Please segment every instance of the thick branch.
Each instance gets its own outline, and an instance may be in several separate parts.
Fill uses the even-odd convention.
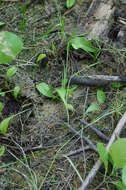
[[[117,82],[126,83],[126,77],[124,76],[116,76],[100,75],[85,76],[87,75],[83,76],[75,76],[70,79],[70,84],[84,85],[87,86],[105,86],[113,82]]]

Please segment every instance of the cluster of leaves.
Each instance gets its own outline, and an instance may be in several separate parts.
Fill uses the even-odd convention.
[[[126,138],[121,138],[117,140],[111,145],[111,146],[108,153],[106,150],[106,149],[102,143],[98,143],[97,146],[100,157],[104,164],[106,173],[108,172],[108,165],[110,161],[114,168],[115,169],[122,169],[122,181],[118,181],[115,183],[118,189],[121,190],[126,190],[126,151],[125,146],[126,142]]]
[[[5,32],[0,32],[0,64],[5,64],[9,63],[19,54],[23,47],[23,44],[21,39],[16,35],[10,32],[4,31]],[[74,110],[72,105],[67,102],[67,97],[71,95],[72,95],[73,92],[75,88],[68,88],[66,87],[67,85],[66,73],[64,73],[64,80],[63,78],[61,87],[57,88],[54,88],[43,82],[36,85],[37,90],[42,94],[47,97],[49,98],[56,99],[60,98],[63,102],[67,110]],[[96,56],[98,51],[97,49],[93,47],[91,43],[89,41],[82,37],[74,37],[70,39],[69,44],[75,49],[82,49],[88,53],[93,54],[93,56]],[[7,129],[10,121],[12,120],[13,116],[11,116],[9,117],[4,119],[0,124],[0,132],[4,135],[6,135]],[[10,66],[7,71],[5,77],[6,82],[8,82],[10,78],[14,76],[15,75],[17,71],[17,67],[13,65],[14,66]],[[18,94],[19,94],[20,88],[19,86],[15,86],[13,92],[14,97],[17,98]],[[40,61],[46,57],[46,54],[40,54],[37,59],[38,64],[39,62]],[[0,104],[0,112],[1,114],[4,107],[4,105],[1,101]],[[70,3],[72,2],[71,1],[67,1],[67,6],[68,4],[72,6],[74,5]],[[2,91],[0,94],[0,95],[4,96],[5,95]]]
[[[10,32],[4,31],[2,32],[0,32],[0,64],[5,64],[9,63],[19,54],[23,47],[23,44],[21,39],[16,35]],[[5,118],[0,124],[0,132],[2,135],[6,135],[9,124],[13,117],[14,116],[12,116]],[[10,66],[7,71],[5,77],[6,84],[9,80],[9,79],[15,75],[17,71],[17,67],[15,66]],[[19,86],[15,86],[13,92],[14,97],[17,98],[18,94],[19,94],[20,88]],[[2,146],[0,148],[0,156],[2,156],[4,154],[5,148],[6,147]],[[3,102],[0,102],[0,114],[2,114],[2,109],[3,111],[4,106]],[[0,94],[1,96],[5,96],[5,93],[1,92]]]
[[[73,92],[75,88],[68,88],[70,89],[65,88],[62,84],[62,86],[58,88],[54,88],[43,82],[38,84],[37,83],[36,87],[39,92],[43,95],[54,100],[58,99],[60,98],[64,104],[67,110],[69,110],[73,111],[73,107],[72,105],[67,103],[66,96],[68,92],[68,95],[72,95]]]
[[[66,68],[64,72],[64,77],[62,81],[62,86],[59,88],[54,88],[43,82],[36,85],[37,90],[42,94],[47,97],[50,98],[54,99],[58,99],[59,96],[60,98],[64,104],[66,109],[69,110],[73,111],[74,110],[72,105],[67,102],[67,96],[72,95],[73,91],[74,91],[75,87],[71,88],[67,88],[67,80],[66,76],[67,76],[66,72]],[[77,36],[70,38],[69,43],[68,41],[69,47],[71,46],[75,49],[81,49],[88,53],[96,58],[98,54],[98,49],[92,46],[91,42],[90,42],[86,39],[83,37],[75,37]],[[104,103],[106,97],[105,96],[104,92],[99,90],[98,93],[98,99],[100,103]],[[38,57],[37,61],[39,61],[47,56],[44,54],[40,54]],[[93,104],[87,111],[87,114],[89,111],[90,113],[93,106]],[[96,107],[96,104],[95,105]]]
[[[122,182],[117,183],[119,184],[126,187],[126,154],[125,147],[126,139],[119,139],[112,145],[109,152],[107,152],[103,144],[102,143],[98,143],[98,149],[101,160],[104,162],[106,174],[108,170],[108,162],[111,161],[117,169],[118,168],[122,168]],[[22,49],[23,48],[23,44],[20,38],[15,35],[15,34],[8,32],[1,32],[0,35],[0,64],[4,64],[9,63],[15,58]],[[72,105],[67,102],[67,96],[72,95],[73,91],[74,91],[75,87],[67,88],[67,81],[66,77],[63,78],[61,87],[57,88],[54,88],[43,82],[40,83],[36,85],[37,90],[42,94],[45,96],[54,100],[60,98],[64,104],[67,110],[74,110]],[[71,46],[75,49],[81,49],[85,51],[91,55],[96,58],[98,54],[99,50],[97,48],[93,47],[91,43],[86,39],[82,37],[72,37],[69,42],[70,46]],[[101,105],[106,101],[106,96],[103,90],[99,89],[97,91],[97,102],[93,102],[87,109],[86,112],[87,115],[89,112],[94,112],[99,110]],[[10,116],[10,117],[4,119],[0,124],[0,132],[1,134],[6,135],[9,123],[10,123],[14,116]],[[17,66],[13,66],[9,67],[6,73],[5,80],[7,81],[16,74],[17,70]],[[17,98],[20,88],[19,86],[15,86],[14,91],[14,97]],[[38,57],[37,62],[38,62],[46,57],[46,55],[41,53]],[[0,148],[0,156],[4,155],[5,148],[6,147],[2,146]],[[0,102],[0,112],[1,114],[4,107],[4,106],[2,102]],[[71,1],[67,1],[67,5],[72,6],[75,1],[69,2]],[[66,76],[66,72],[64,75]]]
[[[105,173],[109,172],[108,171],[108,165],[110,161],[113,164],[114,168],[119,169],[121,168],[122,170],[122,181],[118,181],[117,180],[116,185],[119,190],[126,190],[126,151],[125,146],[126,142],[126,138],[121,138],[111,145],[109,152],[106,151],[106,149],[102,143],[98,143],[98,145],[97,146],[100,157],[104,164],[105,168]],[[99,52],[99,51],[97,48],[93,47],[91,43],[86,39],[82,37],[73,37],[70,42],[71,46],[75,49],[81,49],[85,51],[95,58],[96,59]],[[105,103],[106,99],[106,95],[104,91],[102,89],[98,89],[97,92],[97,102],[94,102],[89,106],[84,114],[86,115],[91,112],[95,112],[100,110],[101,105]]]

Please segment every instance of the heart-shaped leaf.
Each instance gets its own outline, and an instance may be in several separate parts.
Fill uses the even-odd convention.
[[[93,53],[95,57],[97,55],[98,51],[98,49],[92,46],[92,45],[88,40],[83,37],[75,37],[73,38],[72,38],[70,42],[73,48],[76,49],[82,49],[88,53]]]
[[[39,92],[45,96],[50,98],[54,98],[56,96],[53,95],[54,89],[47,84],[43,82],[38,84],[37,83],[36,87]]]

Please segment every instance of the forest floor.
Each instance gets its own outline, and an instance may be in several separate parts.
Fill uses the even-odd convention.
[[[55,88],[60,87],[64,73],[64,66],[67,60],[67,45],[70,37],[79,35],[85,36],[83,29],[85,14],[91,4],[92,0],[82,0],[77,2],[71,9],[67,9],[64,1],[48,0],[44,2],[29,4],[25,10],[23,2],[9,1],[1,2],[0,7],[0,20],[6,24],[0,29],[13,32],[22,38],[24,45],[23,51],[19,55],[11,64],[16,65],[18,69],[16,74],[10,81],[8,89],[5,86],[5,80],[4,75],[8,68],[8,65],[0,65],[0,88],[1,92],[7,92],[5,97],[0,96],[0,101],[4,101],[4,108],[0,120],[14,114],[20,113],[9,126],[7,136],[0,135],[0,145],[4,145],[6,149],[5,155],[1,158],[0,177],[0,190],[72,190],[76,189],[81,185],[81,181],[73,165],[75,166],[83,180],[99,157],[98,153],[89,147],[88,143],[83,140],[83,136],[87,137],[95,146],[99,142],[107,143],[118,121],[126,109],[126,86],[119,83],[115,83],[100,87],[92,86],[94,87],[76,85],[72,95],[68,98],[68,102],[73,106],[74,110],[67,112],[63,103],[60,98],[56,100],[40,95],[36,89],[36,83],[44,82]],[[94,39],[93,45],[99,49],[99,54],[96,59],[82,50],[76,50],[71,47],[69,50],[67,73],[69,76],[80,75],[109,75],[126,76],[126,37],[116,36],[112,32],[108,41]],[[99,171],[93,183],[90,187],[90,190],[102,189],[111,190],[116,188],[113,182],[120,178],[120,174],[116,175],[109,174],[105,177],[104,165]],[[97,96],[98,89],[104,91],[106,98],[105,102],[100,105],[100,109],[84,114],[88,107],[94,102],[98,103]],[[21,90],[16,101],[13,96],[13,88],[18,84]],[[101,138],[88,126],[89,122],[98,132],[102,132],[106,138]],[[39,62],[37,62],[37,56],[42,53],[47,56]],[[126,32],[121,24],[115,23],[115,28],[118,27],[121,31]],[[79,135],[71,129],[80,131]],[[125,135],[125,129],[122,134]],[[81,151],[85,147],[85,151]]]

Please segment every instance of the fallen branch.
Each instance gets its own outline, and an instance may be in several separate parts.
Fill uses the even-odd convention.
[[[83,148],[85,149],[81,148],[74,151],[70,151],[69,153],[63,155],[63,158],[65,156],[69,157],[74,156],[83,152],[83,150],[86,151],[90,149],[90,148],[91,147],[87,146],[85,147]]]
[[[84,85],[87,86],[105,86],[112,83],[113,82],[117,82],[126,83],[126,77],[124,76],[116,76],[100,75],[94,75],[92,76],[75,76],[70,79],[68,80],[70,80],[70,84]]]
[[[109,137],[108,137],[98,129],[89,123],[84,120],[81,120],[81,123],[84,124],[94,132],[100,137],[98,138],[100,138],[108,142],[109,141]]]
[[[100,168],[102,164],[102,161],[99,159],[95,164],[88,175],[84,181],[82,185],[78,190],[86,190],[88,187],[92,182],[97,173]],[[106,149],[108,152],[111,145],[112,145],[116,138],[117,137],[119,136],[123,128],[126,123],[126,112],[125,112],[121,119],[119,121],[110,139],[110,140],[107,145]]]
[[[84,142],[87,142],[91,149],[92,149],[96,152],[98,152],[97,149],[97,147],[93,144],[91,140],[83,134],[82,138],[86,141]],[[66,124],[70,131],[77,135],[77,136],[81,137],[81,135],[80,131],[76,131],[71,125],[66,123]]]

